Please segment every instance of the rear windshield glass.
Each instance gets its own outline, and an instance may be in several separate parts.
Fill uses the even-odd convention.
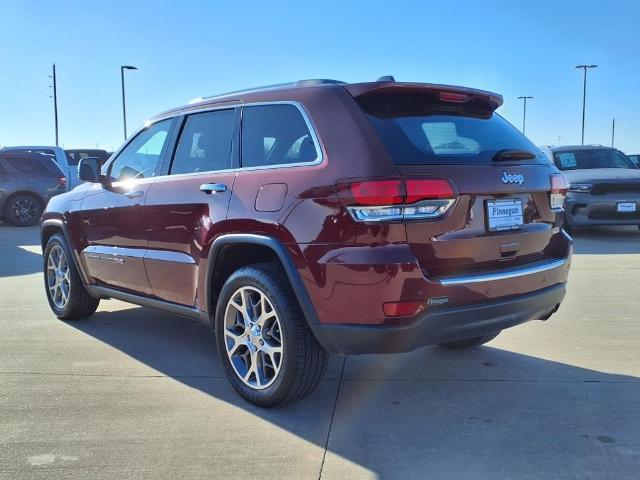
[[[549,163],[536,146],[500,116],[486,108],[482,109],[475,106],[467,111],[460,105],[450,106],[433,102],[431,95],[415,94],[387,94],[383,95],[373,95],[365,99],[359,99],[360,104],[396,164],[448,164],[489,163],[499,150],[524,150],[536,155],[536,159],[524,162]]]
[[[43,155],[43,156],[30,155],[21,157],[22,156],[6,156],[3,158],[3,162],[16,172],[19,173],[30,174],[57,173],[57,166],[47,157]]]
[[[617,150],[609,149],[595,149],[591,150],[581,150],[554,152],[554,160],[558,168],[562,170],[593,169],[610,168],[637,168],[626,156]]]

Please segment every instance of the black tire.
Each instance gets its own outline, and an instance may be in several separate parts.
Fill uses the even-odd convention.
[[[494,339],[499,335],[500,331],[484,336],[478,337],[474,337],[466,339],[455,341],[443,343],[439,344],[440,347],[451,350],[464,350],[476,347],[487,343]]]
[[[296,401],[310,394],[316,387],[326,371],[328,360],[328,354],[317,341],[308,325],[286,276],[278,264],[263,263],[240,268],[229,277],[222,288],[219,296],[214,323],[215,335],[218,351],[228,379],[236,391],[247,401],[262,407],[275,407]],[[225,317],[228,303],[241,287],[257,288],[264,294],[272,305],[280,325],[281,345],[280,370],[274,377],[270,385],[262,389],[253,388],[245,383],[234,369],[229,358],[225,336]]]
[[[16,226],[25,227],[35,225],[41,218],[43,211],[43,203],[37,196],[26,193],[24,194],[18,194],[10,197],[5,205],[4,216],[6,220]]]
[[[86,289],[79,274],[70,250],[63,236],[59,234],[54,234],[49,240],[45,249],[43,266],[45,289],[46,295],[51,309],[59,319],[69,320],[82,319],[92,315],[98,307],[100,299],[96,299],[89,294]],[[48,263],[51,252],[56,248],[61,248],[66,256],[68,266],[69,274],[68,300],[62,308],[56,305],[49,287],[48,270]]]

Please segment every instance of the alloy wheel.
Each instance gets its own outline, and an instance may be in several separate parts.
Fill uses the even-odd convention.
[[[69,299],[70,287],[70,271],[68,259],[64,251],[60,245],[55,245],[50,251],[47,260],[47,285],[50,297],[56,308],[61,310],[65,308]]]
[[[261,390],[270,386],[277,378],[282,366],[283,356],[283,344],[284,340],[278,315],[266,294],[256,287],[248,286],[237,289],[227,303],[224,320],[224,341],[228,358],[236,374],[245,385],[257,390]]]
[[[22,198],[13,203],[11,210],[13,214],[15,219],[21,224],[28,224],[35,223],[38,207],[34,201],[26,198]]]

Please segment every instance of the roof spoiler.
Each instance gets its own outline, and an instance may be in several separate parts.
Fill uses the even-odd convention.
[[[387,81],[381,81],[370,83],[346,84],[343,86],[354,98],[368,94],[389,93],[394,91],[410,93],[408,92],[418,93],[421,91],[428,91],[439,95],[442,101],[462,104],[472,100],[479,100],[485,102],[494,111],[503,104],[503,99],[502,95],[486,91],[462,87],[445,85],[418,83],[390,83]]]

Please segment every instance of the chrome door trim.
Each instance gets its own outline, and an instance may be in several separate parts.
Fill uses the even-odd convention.
[[[134,258],[154,260],[187,264],[195,264],[195,260],[186,253],[176,251],[145,249],[147,248],[131,248],[115,247],[100,245],[92,245],[87,247],[83,250],[83,254],[88,258],[103,261],[109,261],[121,264],[125,263],[125,258]]]

